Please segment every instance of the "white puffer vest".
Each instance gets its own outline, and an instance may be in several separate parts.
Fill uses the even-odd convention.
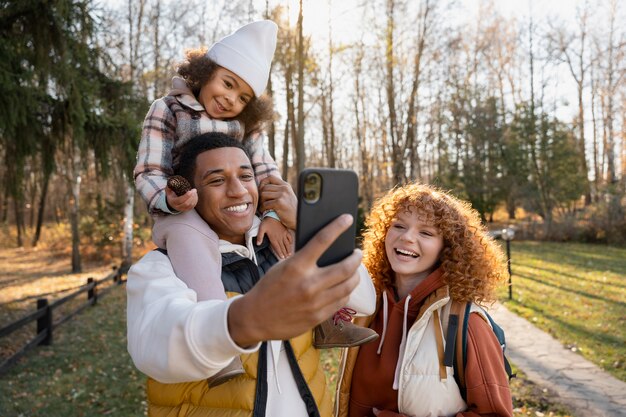
[[[425,417],[454,416],[459,412],[466,410],[467,406],[460,393],[459,387],[455,381],[453,368],[440,366],[445,348],[445,336],[447,332],[449,314],[452,302],[445,286],[430,296],[425,301],[422,311],[416,320],[407,331],[408,324],[406,323],[408,298],[404,306],[405,314],[403,337],[401,344],[394,382],[394,388],[398,390],[398,407],[400,412],[407,415]],[[484,312],[480,307],[472,304],[471,312],[477,312],[486,319]],[[383,312],[387,312],[387,295],[383,292]],[[381,337],[380,348],[384,342],[385,325]],[[438,347],[439,335],[443,346]],[[386,326],[387,318],[383,317]]]

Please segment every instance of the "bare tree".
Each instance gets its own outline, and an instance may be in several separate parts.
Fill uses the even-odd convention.
[[[421,177],[421,173],[420,156],[418,150],[419,141],[417,137],[418,115],[419,106],[418,95],[422,74],[422,68],[424,57],[425,47],[434,22],[434,6],[429,0],[425,0],[420,3],[418,14],[418,23],[417,44],[416,51],[414,55],[414,64],[413,77],[409,98],[406,120],[405,142],[409,150],[410,172],[413,179]]]
[[[334,114],[333,73],[332,69],[333,65],[333,54],[334,56],[333,43],[332,20],[329,12],[328,25],[328,78],[327,89],[324,89],[324,94],[322,99],[327,111],[323,111],[324,130],[328,132],[325,138],[326,150],[328,161],[328,167],[335,168],[336,164],[335,133]],[[332,10],[332,0],[328,0],[328,9]]]
[[[275,152],[276,130],[274,117],[267,125],[268,147],[271,156],[275,159]],[[267,93],[274,104],[274,98],[273,86],[272,79],[273,81],[272,73],[273,63],[272,65],[268,79],[267,89]],[[269,4],[269,0],[266,0],[264,16],[265,19],[271,19]]]
[[[297,130],[295,138],[296,162],[297,171],[299,172],[303,170],[305,166],[304,135],[305,131],[304,120],[305,122],[304,101],[304,82],[305,50],[303,31],[303,17],[302,0],[299,0],[299,8],[297,24],[297,34],[298,40],[296,46],[296,64],[298,76],[297,81],[297,90],[298,94],[297,109]]]
[[[296,49],[294,39],[296,35],[291,27],[289,26],[288,17],[289,10],[278,6],[271,14],[272,18],[279,26],[277,45],[274,60],[273,68],[274,72],[280,72],[282,76],[284,84],[284,100],[286,112],[284,120],[283,133],[282,162],[281,167],[282,175],[285,180],[289,180],[289,162],[290,150],[295,148],[297,132],[295,112],[294,76],[295,68],[295,59]],[[293,142],[294,146],[290,147],[290,142]]]
[[[624,57],[624,51],[626,43],[622,37],[615,45],[617,33],[616,34],[617,0],[611,0],[609,4],[609,23],[608,44],[607,49],[604,54],[606,57],[605,70],[606,68],[605,83],[606,109],[604,124],[606,125],[607,137],[606,149],[607,165],[607,180],[609,184],[616,184],[617,178],[615,156],[615,144],[614,121],[615,107],[614,102],[618,87],[624,79],[625,70],[617,71],[619,64]]]
[[[577,126],[579,134],[579,145],[581,152],[581,165],[584,172],[588,172],[588,166],[586,156],[585,120],[584,92],[587,73],[592,62],[587,57],[586,52],[588,33],[589,7],[587,3],[577,10],[578,26],[578,33],[573,33],[569,32],[563,27],[556,29],[550,38],[557,53],[555,57],[566,64],[575,82],[577,88],[578,110],[578,115]],[[591,204],[591,193],[588,183],[585,188],[585,204]]]
[[[534,84],[535,72],[534,31],[535,31],[532,10],[529,14],[528,39],[529,67],[530,81],[529,124],[527,132],[528,145],[530,156],[531,175],[538,193],[538,198],[541,214],[545,221],[545,234],[548,235],[552,224],[552,210],[548,203],[547,184],[543,183],[545,177],[542,173],[542,169],[539,163],[540,156],[537,144],[538,143],[537,120],[535,101],[535,88]]]
[[[386,5],[386,16],[387,22],[385,36],[385,57],[386,79],[386,92],[387,106],[389,117],[389,130],[394,182],[398,184],[403,182],[405,177],[405,167],[403,159],[404,145],[401,141],[401,127],[399,126],[395,100],[396,96],[395,77],[394,70],[395,66],[394,49],[395,49],[394,40],[395,20],[394,16],[395,10],[395,0],[387,0]]]
[[[373,189],[372,160],[374,156],[368,148],[367,143],[367,137],[368,133],[367,126],[367,113],[365,107],[365,93],[363,90],[361,81],[363,69],[362,70],[364,55],[364,44],[361,42],[354,47],[355,53],[353,62],[354,74],[353,108],[355,125],[354,129],[356,136],[360,157],[360,161],[361,183],[360,192],[363,197],[363,209],[368,212],[373,202]]]
[[[590,87],[591,93],[590,108],[592,120],[592,155],[594,178],[593,185],[594,183],[594,188],[593,193],[595,202],[599,201],[600,197],[599,191],[601,182],[601,173],[599,161],[599,152],[600,152],[598,140],[598,122],[596,114],[596,104],[598,92],[598,83],[597,76],[594,71],[594,66],[592,65],[590,69]]]
[[[507,95],[505,91],[507,79],[514,85],[513,78],[513,74],[517,44],[517,34],[515,22],[511,20],[507,20],[499,15],[493,15],[484,33],[486,47],[483,51],[483,56],[489,72],[491,76],[495,77],[499,99],[499,106],[504,121],[506,121],[507,113],[507,106],[506,101]],[[510,95],[513,109],[519,102],[513,91],[514,87],[511,85],[511,93]]]

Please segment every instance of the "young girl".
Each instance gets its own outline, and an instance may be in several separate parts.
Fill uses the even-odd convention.
[[[412,183],[393,190],[376,202],[366,222],[367,229],[364,235],[364,262],[372,277],[378,296],[376,313],[363,322],[381,334],[380,342],[348,350],[344,360],[344,371],[338,389],[337,405],[340,416],[447,416],[466,417],[482,415],[497,416],[512,416],[512,402],[501,347],[478,306],[494,300],[496,285],[506,277],[505,261],[501,250],[488,235],[477,213],[469,205],[444,192],[426,185]],[[466,396],[462,397],[460,388],[455,381],[453,368],[444,366],[443,353],[452,301],[473,302],[468,323],[465,375]]]
[[[207,227],[198,227],[199,222],[188,222],[199,218],[193,209],[198,200],[195,188],[179,196],[166,186],[168,177],[172,176],[181,146],[197,134],[217,131],[250,143],[258,182],[272,175],[280,178],[275,162],[265,150],[261,129],[264,123],[272,117],[271,101],[262,94],[265,88],[276,43],[277,26],[272,21],[260,21],[249,24],[214,44],[208,51],[201,49],[187,51],[186,59],[178,68],[178,76],[173,79],[172,88],[168,95],[153,102],[144,122],[135,174],[136,188],[148,205],[149,212],[155,216],[153,239],[158,246],[167,250],[178,276],[197,292],[199,300],[224,298],[220,280],[205,279],[220,276],[221,270],[217,236]],[[263,220],[263,228],[267,233],[277,254],[282,258],[288,254],[290,236],[285,226],[267,214]]]
[[[291,229],[295,228],[295,219],[281,218],[281,188],[284,183],[281,179],[275,162],[265,148],[262,127],[273,115],[270,100],[262,94],[266,87],[277,38],[277,25],[266,19],[248,24],[215,43],[207,51],[202,49],[187,51],[186,59],[178,68],[178,77],[174,77],[171,91],[164,97],[154,101],[145,119],[134,173],[137,190],[146,202],[150,213],[154,215],[153,240],[159,247],[167,250],[177,276],[197,293],[198,300],[226,299],[221,279],[221,258],[217,236],[194,210],[197,200],[197,190],[193,189],[180,196],[167,186],[168,177],[172,176],[178,162],[179,151],[186,142],[202,133],[221,132],[248,143],[251,151],[256,180],[261,183],[260,187],[263,216],[258,236],[260,242],[266,234],[278,258],[284,258],[290,254],[292,243]],[[369,329],[355,329],[370,335]]]

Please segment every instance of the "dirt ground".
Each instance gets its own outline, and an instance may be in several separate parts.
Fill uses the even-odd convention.
[[[121,261],[110,256],[99,257],[94,248],[86,248],[83,258],[81,273],[71,273],[71,252],[67,245],[68,239],[60,239],[56,236],[48,242],[44,242],[38,247],[15,248],[14,241],[6,234],[0,238],[0,329],[36,310],[37,298],[47,298],[49,303],[66,296],[87,283],[88,278],[100,280],[113,273]],[[0,362],[7,357],[18,350],[36,335],[36,326],[34,322],[0,339]],[[54,321],[75,309],[86,301],[84,293],[52,312]],[[137,247],[134,254],[136,260],[152,247]],[[111,280],[98,286],[102,288],[112,284]]]
[[[0,250],[0,300],[0,326],[4,326],[20,313],[34,308],[37,298],[48,298],[52,301],[65,295],[70,290],[85,284],[88,278],[101,279],[113,271],[114,265],[85,264],[82,269],[86,272],[71,274],[71,260],[63,253],[57,253],[45,250],[17,248],[19,249],[4,249]]]

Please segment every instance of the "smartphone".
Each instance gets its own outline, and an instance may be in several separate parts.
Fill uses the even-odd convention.
[[[355,247],[357,211],[358,207],[358,178],[355,172],[350,170],[323,168],[307,168],[300,173],[298,181],[298,197],[296,239],[296,251],[301,248],[321,229],[342,214],[347,213],[353,215],[354,221],[350,228],[340,235],[337,239],[318,260],[318,266],[326,266],[340,261],[351,254]]]

